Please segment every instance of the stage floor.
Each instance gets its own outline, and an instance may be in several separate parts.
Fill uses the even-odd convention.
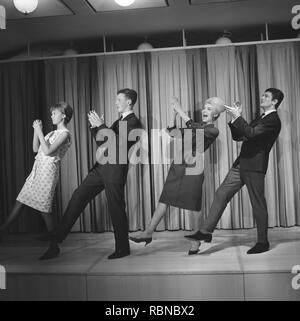
[[[61,248],[61,254],[58,258],[48,261],[38,261],[38,257],[46,250],[47,243],[36,241],[32,235],[9,235],[0,246],[0,263],[6,270],[6,290],[0,290],[0,300],[138,300],[189,300],[193,301],[206,300],[300,300],[300,263],[300,227],[269,229],[270,251],[262,254],[246,255],[247,250],[255,243],[256,230],[219,230],[214,233],[212,243],[202,243],[200,254],[188,256],[189,242],[183,236],[190,233],[182,231],[170,232],[156,232],[152,243],[147,246],[131,242],[131,255],[122,259],[108,260],[107,256],[114,251],[113,233],[87,234],[79,233],[71,234]],[[292,273],[292,268],[298,265],[298,273]]]

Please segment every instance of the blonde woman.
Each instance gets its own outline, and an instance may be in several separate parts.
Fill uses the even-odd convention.
[[[193,211],[201,211],[202,188],[204,177],[203,171],[197,175],[186,175],[187,162],[183,162],[183,164],[176,164],[173,162],[170,167],[168,175],[161,194],[159,202],[151,220],[145,231],[134,237],[130,237],[131,240],[137,243],[145,242],[146,245],[152,241],[152,234],[162,218],[166,213],[168,206],[172,206]],[[202,112],[202,123],[196,123],[185,114],[176,98],[172,98],[171,107],[174,112],[170,125],[167,129],[171,136],[172,134],[172,130],[176,128],[176,118],[177,114],[186,122],[187,128],[193,129],[193,135],[195,139],[195,129],[204,129],[204,150],[208,149],[211,144],[215,141],[219,133],[218,129],[214,127],[213,123],[225,109],[224,102],[219,97],[213,97],[206,100]],[[200,242],[194,241],[189,252],[190,255],[198,253]],[[196,142],[193,138],[193,148]]]

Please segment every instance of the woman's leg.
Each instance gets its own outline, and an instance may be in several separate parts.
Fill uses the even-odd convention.
[[[142,232],[139,236],[138,234],[138,238],[146,238],[151,237],[155,229],[164,215],[165,215],[168,205],[159,202],[157,207],[154,213],[149,225],[144,232]]]
[[[193,211],[194,221],[194,231],[198,231],[199,230],[203,227],[204,223],[204,214],[203,216],[202,211]]]
[[[194,225],[194,231],[198,231],[199,230],[203,227],[204,223],[204,218],[201,211],[193,211],[194,222],[193,227]],[[198,253],[199,248],[201,244],[200,241],[194,240],[193,241],[192,239],[191,244],[189,251],[189,254],[194,254]]]
[[[18,201],[17,200],[10,214],[7,219],[4,223],[0,228],[0,235],[2,235],[6,233],[10,226],[17,218],[21,213],[22,208],[23,209],[25,205],[22,203]]]
[[[54,221],[52,213],[47,213],[41,212],[43,218],[46,226],[47,227],[47,231],[50,232],[54,230]]]

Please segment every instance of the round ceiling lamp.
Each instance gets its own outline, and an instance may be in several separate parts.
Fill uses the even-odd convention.
[[[115,0],[115,2],[119,5],[123,7],[126,7],[131,5],[136,1],[134,0]]]
[[[153,49],[153,46],[149,43],[147,42],[147,38],[149,37],[145,36],[144,39],[144,41],[138,46],[137,50],[142,50],[140,51],[149,50]]]
[[[26,15],[32,12],[37,8],[38,4],[38,0],[13,0],[14,5],[16,8],[18,10],[24,14],[26,14]]]
[[[149,50],[153,49],[153,47],[150,43],[146,42],[144,42],[140,44],[137,49],[138,50],[144,51],[145,50]]]
[[[220,45],[224,45],[231,44],[232,42],[231,38],[230,40],[231,33],[225,30],[223,33],[223,35],[219,38],[217,39],[216,44]]]

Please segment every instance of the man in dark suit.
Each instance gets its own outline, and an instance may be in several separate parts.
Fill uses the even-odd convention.
[[[134,90],[126,88],[118,91],[116,101],[116,106],[121,116],[109,129],[104,123],[103,117],[99,117],[95,111],[91,111],[88,115],[92,134],[95,139],[98,146],[97,155],[97,162],[78,188],[74,192],[65,212],[61,222],[53,233],[47,238],[51,242],[49,248],[40,259],[50,259],[58,256],[60,251],[58,244],[62,242],[66,238],[72,227],[88,203],[98,194],[105,189],[109,212],[111,217],[114,230],[115,242],[115,252],[108,256],[108,259],[114,259],[123,257],[130,254],[130,250],[128,236],[128,223],[125,208],[125,201],[124,190],[126,182],[128,170],[128,151],[135,142],[133,141],[128,141],[128,134],[133,129],[141,128],[141,124],[139,120],[135,115],[133,111],[133,107],[137,99],[137,94]],[[104,163],[103,158],[111,153],[116,156],[112,162]],[[109,141],[107,134],[113,135],[115,139],[113,144],[107,144]],[[104,139],[105,135],[107,139]]]
[[[251,254],[264,252],[269,250],[268,233],[268,215],[266,202],[264,194],[264,180],[268,165],[269,153],[281,129],[281,122],[277,113],[277,109],[282,101],[284,96],[280,90],[275,88],[268,88],[261,97],[261,103],[260,107],[264,110],[263,114],[249,124],[241,116],[241,108],[235,104],[234,107],[226,107],[228,114],[232,116],[232,120],[229,124],[233,140],[238,141],[243,141],[240,154],[233,165],[223,182],[217,190],[205,224],[200,230],[193,234],[185,237],[195,240],[210,242],[212,238],[212,234],[228,203],[235,194],[245,185],[248,190],[255,220],[257,225],[257,243],[246,253]]]

